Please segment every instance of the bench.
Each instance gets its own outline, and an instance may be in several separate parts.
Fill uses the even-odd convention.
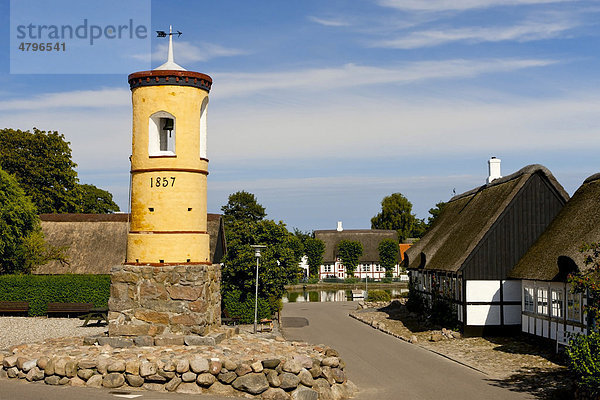
[[[4,314],[5,313],[27,314],[29,310],[29,303],[22,301],[0,301],[0,313]]]
[[[90,320],[95,320],[99,324],[104,320],[108,325],[108,307],[98,307],[96,308],[92,308],[87,314],[80,317],[80,318],[85,320],[83,324],[85,328]]]
[[[239,322],[239,317],[231,317],[225,308],[224,310],[223,308],[221,319],[221,323],[225,325],[231,325],[235,326],[240,323]]]
[[[57,315],[75,315],[79,316],[82,314],[86,314],[90,312],[93,307],[93,303],[67,303],[53,302],[47,304],[47,314],[56,316]]]

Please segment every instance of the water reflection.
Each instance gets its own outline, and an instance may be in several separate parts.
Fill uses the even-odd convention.
[[[364,290],[354,290],[354,297],[353,294],[353,290],[350,289],[333,290],[299,291],[289,291],[285,293],[282,300],[284,303],[291,302],[326,302],[349,301],[355,301],[362,300],[366,293]],[[396,288],[394,289],[385,289],[386,292],[390,293],[392,298],[398,297],[402,293],[408,292],[408,288]]]

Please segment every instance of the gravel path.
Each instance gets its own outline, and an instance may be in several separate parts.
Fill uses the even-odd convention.
[[[82,327],[83,321],[76,318],[57,318],[35,317],[0,317],[0,349],[4,349],[10,346],[25,343],[30,343],[42,341],[49,338],[71,337],[78,336],[87,336],[101,333],[107,331],[107,326],[99,326],[94,323],[86,327]]]

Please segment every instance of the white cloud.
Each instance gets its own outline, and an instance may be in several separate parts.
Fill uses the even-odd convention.
[[[98,90],[86,90],[43,94],[22,99],[16,99],[0,101],[0,111],[33,110],[39,110],[61,108],[95,108],[118,107],[129,106],[131,102],[130,97],[130,91],[126,89],[107,88]]]
[[[413,11],[433,11],[458,10],[463,10],[487,8],[501,6],[531,5],[557,3],[568,2],[572,2],[577,0],[379,0],[378,2],[381,6],[394,8],[402,10]]]
[[[483,74],[512,71],[527,68],[542,67],[554,64],[554,60],[538,59],[499,59],[477,60],[456,59],[452,60],[415,62],[401,64],[391,67],[378,67],[347,64],[341,67],[267,73],[225,73],[213,74],[215,85],[214,98],[241,96],[268,90],[280,90],[299,89],[311,91],[325,91],[334,89],[382,84],[405,84],[434,79],[450,79],[471,77]]]
[[[475,43],[486,42],[514,41],[523,42],[554,38],[559,36],[576,25],[564,22],[547,23],[527,22],[519,25],[504,27],[472,27],[456,29],[415,31],[405,36],[394,39],[389,39],[378,41],[373,43],[373,47],[379,47],[405,49],[410,49],[435,46],[446,43],[463,41]]]
[[[341,19],[333,18],[321,18],[314,16],[310,16],[307,18],[311,21],[321,25],[332,27],[338,27],[347,26],[351,25],[348,22]]]

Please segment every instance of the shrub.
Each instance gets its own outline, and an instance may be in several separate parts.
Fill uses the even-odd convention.
[[[587,335],[579,335],[572,340],[570,346],[565,350],[569,359],[569,368],[577,377],[577,384],[580,389],[590,395],[590,398],[595,398],[600,395],[600,333],[594,331]]]
[[[317,276],[312,276],[308,278],[307,283],[310,284],[317,284],[319,281],[319,277]]]
[[[355,277],[349,277],[344,279],[344,283],[351,284],[355,284],[359,282],[359,279]]]
[[[242,293],[238,290],[231,290],[224,293],[222,306],[226,309],[230,317],[235,317],[239,318],[241,323],[249,324],[254,322],[255,298],[252,296],[242,299]],[[272,308],[268,301],[259,297],[258,302],[258,320],[271,317],[272,313]]]
[[[367,301],[373,302],[386,301],[390,301],[391,299],[391,295],[387,292],[383,290],[372,290],[368,291]]]
[[[95,307],[106,307],[110,294],[110,275],[70,275],[0,275],[0,301],[28,301],[30,307],[29,316],[45,316],[48,302],[64,302],[93,303]]]
[[[393,279],[390,277],[386,277],[381,279],[381,283],[392,283]]]

